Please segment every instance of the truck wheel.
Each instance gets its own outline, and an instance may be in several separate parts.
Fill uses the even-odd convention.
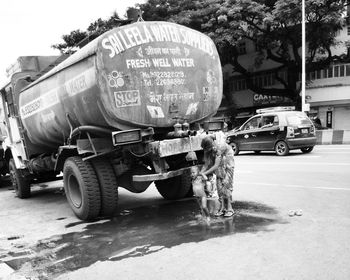
[[[70,206],[77,217],[83,220],[92,220],[98,217],[101,207],[101,196],[97,177],[92,165],[88,162],[83,160],[77,156],[69,157],[65,162],[63,170],[63,175],[64,187],[67,199]]]
[[[118,198],[118,190],[117,181],[112,165],[108,161],[99,159],[94,159],[96,160],[91,161],[95,171],[100,185],[101,197],[101,209],[100,216],[112,216],[115,212],[117,208]]]
[[[302,153],[310,153],[313,149],[315,147],[304,147],[306,148],[301,148]]]
[[[275,151],[278,156],[284,156],[288,155],[289,151],[289,148],[286,142],[282,141],[280,141],[276,143],[275,147]]]
[[[183,198],[187,197],[192,186],[191,181],[190,175],[185,173],[180,176],[175,177],[164,180],[158,181],[155,182],[155,184],[159,193],[163,196],[163,198],[170,200],[174,200]]]
[[[21,198],[22,199],[30,197],[31,193],[30,188],[30,180],[29,180],[22,174],[22,170],[18,170],[15,165],[14,159],[10,159],[9,164],[9,170],[11,181],[17,197]]]

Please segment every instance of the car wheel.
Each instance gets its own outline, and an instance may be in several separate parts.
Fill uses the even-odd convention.
[[[286,142],[282,141],[280,141],[276,143],[275,147],[275,151],[278,156],[284,156],[288,155],[289,151],[289,148]]]
[[[301,148],[302,153],[310,153],[313,149],[315,147],[308,147],[304,148]]]
[[[232,147],[234,154],[234,155],[238,155],[239,151],[238,145],[236,143],[232,142],[230,144],[231,148]]]

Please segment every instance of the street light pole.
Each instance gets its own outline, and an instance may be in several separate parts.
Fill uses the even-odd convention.
[[[306,78],[306,66],[305,53],[306,45],[306,41],[305,18],[305,0],[302,0],[302,67],[301,94],[301,104],[302,110],[303,112],[308,111],[306,107],[305,100],[305,96],[306,84],[305,86]]]

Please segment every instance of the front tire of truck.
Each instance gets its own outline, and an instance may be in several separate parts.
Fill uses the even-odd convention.
[[[101,195],[97,176],[90,162],[84,161],[78,156],[73,157],[70,157],[65,161],[63,171],[63,177],[65,193],[69,204],[76,216],[82,220],[88,221],[96,219],[99,215],[101,208]]]
[[[22,199],[30,197],[31,193],[30,186],[30,180],[27,179],[22,172],[22,170],[17,169],[15,163],[13,159],[9,159],[9,170],[11,181],[17,197],[21,198]]]
[[[115,213],[117,209],[118,199],[118,191],[117,180],[113,168],[109,162],[105,160],[100,159],[96,159],[91,162],[94,168],[100,185],[101,197],[101,209],[100,216],[111,216]]]
[[[184,198],[189,194],[191,187],[192,189],[191,179],[189,175],[185,173],[180,176],[175,177],[164,180],[158,181],[155,182],[158,192],[162,195],[162,197],[168,200],[174,200]]]

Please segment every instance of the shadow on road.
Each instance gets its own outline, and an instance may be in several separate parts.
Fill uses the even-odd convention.
[[[29,257],[7,262],[12,268],[34,272],[41,279],[52,279],[54,275],[88,266],[98,261],[117,261],[125,258],[141,256],[185,243],[202,241],[217,237],[247,232],[269,231],[268,226],[275,223],[284,223],[275,209],[266,205],[253,202],[241,201],[235,202],[234,206],[236,213],[234,217],[213,219],[209,226],[201,218],[197,204],[193,198],[159,205],[144,206],[132,209],[125,209],[114,218],[105,222],[86,224],[85,230],[81,232],[70,233],[54,237],[49,240],[42,240],[36,247],[31,249],[36,253]],[[83,222],[78,222],[71,224],[67,224],[66,227],[73,227]]]

